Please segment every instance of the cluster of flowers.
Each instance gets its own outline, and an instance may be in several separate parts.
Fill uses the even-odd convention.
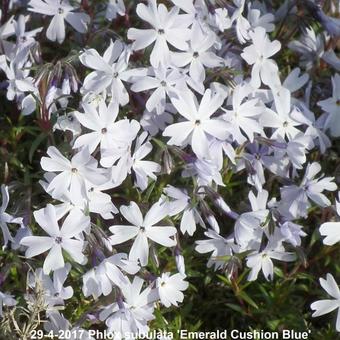
[[[24,252],[28,259],[45,253],[43,266],[30,275],[30,287],[42,282],[45,293],[47,322],[45,330],[72,329],[71,325],[55,307],[63,305],[73,294],[72,286],[64,287],[73,263],[89,270],[82,276],[84,297],[114,296],[112,303],[99,311],[98,317],[113,332],[147,332],[158,301],[166,307],[182,302],[188,285],[180,243],[183,234],[193,236],[199,226],[205,229],[205,239],[196,241],[196,252],[211,254],[206,266],[225,271],[230,278],[237,276],[242,257],[249,270],[248,281],[256,280],[261,271],[266,280],[274,279],[274,260],[289,262],[296,261],[297,249],[306,233],[298,222],[307,218],[310,207],[329,207],[333,204],[324,194],[338,190],[333,177],[324,177],[319,162],[308,162],[308,152],[318,149],[323,155],[331,145],[330,137],[340,137],[340,74],[340,63],[329,41],[339,33],[339,22],[323,13],[320,7],[307,0],[325,29],[318,36],[311,27],[301,35],[300,40],[289,42],[288,46],[300,59],[300,68],[293,68],[283,80],[275,58],[280,53],[281,43],[268,37],[277,23],[298,10],[286,1],[279,9],[267,8],[265,3],[236,0],[223,6],[224,1],[170,0],[167,5],[151,0],[132,5],[143,28],[129,28],[127,34],[128,44],[122,39],[111,40],[102,54],[93,48],[84,48],[79,55],[80,66],[87,74],[81,86],[75,69],[68,63],[59,64],[56,72],[41,71],[33,78],[34,65],[42,65],[38,35],[60,44],[64,42],[67,30],[72,30],[77,42],[90,29],[97,29],[103,14],[109,22],[126,13],[123,0],[111,0],[90,17],[83,1],[30,0],[24,9],[20,1],[11,1],[9,6],[29,11],[38,22],[41,15],[51,19],[46,30],[42,27],[27,31],[32,21],[31,16],[22,14],[10,18],[0,27],[0,68],[7,77],[7,99],[16,103],[24,116],[36,112],[45,123],[58,116],[53,129],[73,134],[69,141],[71,152],[66,156],[55,146],[50,146],[40,163],[46,177],[40,183],[54,203],[34,212],[35,221],[45,236],[36,236],[21,220],[5,213],[9,198],[7,186],[2,186],[3,204],[0,211],[0,222],[5,246]],[[245,173],[249,188],[249,211],[235,211],[240,207],[230,207],[220,191],[225,185],[225,174]],[[112,200],[116,187],[134,186],[142,195],[156,184],[160,175],[168,181],[158,200],[146,207],[132,201]],[[178,272],[164,272],[159,276],[145,269],[151,258],[156,256],[159,245],[171,249]],[[333,91],[325,98],[307,74],[321,60],[331,69]],[[340,306],[340,292],[331,274],[320,283],[335,300],[316,301],[312,306],[316,317]],[[319,227],[327,246],[340,241],[340,222],[328,222]],[[277,183],[279,191],[275,197],[265,189],[269,177]],[[0,292],[0,305],[11,306],[16,303],[12,296]],[[69,99],[80,93],[79,110],[68,110]],[[315,116],[311,96],[318,96],[317,105],[322,114]],[[9,229],[9,222],[21,225],[15,237]],[[175,169],[180,171],[183,181],[171,182]],[[161,157],[159,163],[149,159],[156,149]],[[141,56],[143,62],[136,62],[136,56]],[[340,332],[340,316],[336,326]],[[340,202],[336,208],[340,216]]]

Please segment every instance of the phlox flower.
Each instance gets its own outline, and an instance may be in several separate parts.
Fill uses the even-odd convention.
[[[166,273],[162,273],[161,277],[157,278],[156,285],[161,302],[164,306],[169,307],[172,305],[178,306],[178,302],[183,302],[184,296],[182,292],[188,288],[189,284],[188,282],[184,281],[184,276],[179,273],[171,275],[167,271]]]
[[[183,212],[180,225],[180,229],[183,234],[188,233],[191,237],[196,230],[196,224],[198,223],[205,228],[205,224],[200,215],[198,208],[194,206],[190,197],[185,189],[182,190],[169,185],[164,189],[164,193],[171,199],[168,203],[170,212],[169,215],[175,215]]]
[[[321,165],[316,162],[307,165],[304,177],[299,186],[296,185],[284,186],[280,188],[283,206],[287,206],[288,211],[295,217],[302,216],[306,216],[307,210],[310,206],[309,199],[321,207],[325,207],[331,205],[331,203],[327,197],[322,193],[325,190],[330,191],[334,191],[337,189],[337,185],[333,182],[334,178],[333,177],[315,178],[317,174],[321,171]]]
[[[108,20],[112,20],[117,18],[118,15],[123,16],[125,15],[126,8],[125,7],[124,0],[109,0],[107,7],[105,16]]]
[[[234,243],[234,239],[232,235],[228,237],[224,237],[220,235],[214,230],[207,230],[204,234],[208,239],[196,241],[196,245],[195,250],[199,253],[212,253],[208,261],[207,265],[210,269],[213,265],[215,270],[223,268],[225,265],[225,260],[222,258],[226,256],[231,256],[237,251],[239,247]]]
[[[106,105],[105,101],[101,101],[98,106],[94,103],[88,104],[83,102],[84,113],[75,112],[75,116],[81,125],[92,131],[92,132],[83,134],[77,138],[73,146],[75,148],[88,147],[90,153],[93,153],[100,143],[100,150],[108,149],[113,142],[114,144],[115,131],[115,127],[118,127],[116,121],[119,109],[117,102],[111,101],[109,105]]]
[[[90,22],[90,17],[86,13],[74,12],[77,8],[71,6],[68,0],[30,0],[28,10],[32,12],[38,13],[49,16],[53,16],[46,33],[47,38],[52,41],[56,41],[60,44],[64,41],[65,37],[65,20],[77,31],[81,33],[85,33],[87,31],[87,27]]]
[[[248,138],[251,143],[254,139],[254,134],[263,134],[263,129],[259,122],[259,118],[265,109],[258,99],[245,100],[252,90],[252,88],[247,84],[243,85],[237,85],[233,91],[232,100],[232,110],[223,109],[224,113],[223,118],[230,124],[228,128],[229,131],[235,141],[240,144],[244,143]],[[243,135],[247,135],[247,138]]]
[[[87,181],[93,185],[100,185],[105,183],[109,180],[102,170],[97,167],[97,161],[91,156],[87,147],[84,148],[72,157],[71,161],[64,157],[57,148],[52,146],[48,148],[47,153],[49,157],[42,157],[41,161],[41,165],[44,170],[50,172],[55,172],[59,173],[49,184],[46,190],[52,192],[53,197],[57,198],[62,196],[68,192],[76,199],[80,201],[85,197],[87,197],[86,182]]]
[[[49,250],[49,252],[44,262],[43,269],[44,274],[48,274],[52,271],[62,268],[65,266],[62,250],[64,250],[69,254],[74,261],[81,264],[85,262],[87,258],[82,254],[84,242],[76,238],[90,225],[90,219],[78,210],[74,210],[68,215],[63,223],[61,228],[59,227],[55,208],[52,204],[49,204],[44,208],[34,212],[34,216],[36,221],[44,231],[50,236],[28,236],[23,238],[20,243],[22,245],[28,247],[25,254],[27,258],[34,257]]]
[[[155,43],[150,56],[151,66],[158,67],[160,63],[165,65],[169,64],[170,58],[170,51],[168,45],[169,44],[180,50],[185,50],[188,46],[187,41],[190,37],[190,31],[188,27],[191,23],[186,16],[179,15],[179,7],[173,7],[169,12],[164,4],[157,5],[156,0],[148,0],[148,4],[147,6],[141,3],[137,5],[136,13],[143,20],[147,21],[153,28],[147,29],[142,29],[130,28],[128,31],[128,38],[134,41],[132,48],[135,50],[141,50],[154,43]]]
[[[139,259],[141,266],[146,266],[148,262],[149,252],[148,238],[153,241],[166,247],[172,247],[176,245],[176,241],[173,237],[177,231],[175,227],[169,226],[161,226],[156,224],[168,215],[166,205],[161,205],[160,202],[155,203],[150,209],[144,218],[138,206],[135,202],[131,202],[129,206],[122,206],[120,210],[125,219],[131,223],[131,225],[115,225],[109,228],[113,235],[109,238],[112,245],[120,244],[129,240],[135,238],[134,242],[130,250],[129,259],[134,261]]]
[[[325,124],[325,128],[330,130],[330,136],[336,137],[340,137],[340,74],[335,74],[332,78],[332,82],[333,92],[332,97],[318,102],[318,104],[324,111],[328,113],[328,116]]]
[[[64,300],[70,299],[73,295],[73,288],[70,286],[64,287],[64,284],[71,269],[71,265],[67,262],[64,267],[58,269],[53,272],[53,279],[51,279],[49,275],[44,274],[42,268],[38,268],[34,273],[30,273],[29,280],[29,284],[28,282],[30,288],[35,288],[39,282],[44,292],[45,303],[47,306],[47,310],[52,310],[52,307],[57,306],[64,305]]]
[[[205,80],[206,76],[205,68],[209,68],[220,67],[224,65],[223,59],[219,57],[213,52],[212,48],[215,42],[215,37],[212,33],[204,34],[201,29],[196,26],[192,29],[192,35],[188,47],[189,48],[182,52],[171,52],[171,58],[172,62],[178,67],[183,67],[189,65],[189,74],[193,79],[199,83],[201,83]]]
[[[83,93],[91,92],[98,94],[107,91],[110,95],[112,100],[117,102],[122,106],[126,105],[129,101],[129,96],[127,91],[123,82],[129,81],[132,76],[144,75],[144,70],[141,74],[139,70],[128,70],[128,65],[130,52],[126,46],[121,41],[117,40],[113,43],[112,39],[108,48],[107,48],[102,56],[94,49],[89,49],[84,51],[79,58],[82,64],[94,71],[87,75],[84,81],[83,88]]]
[[[260,270],[262,270],[264,276],[267,281],[273,280],[274,272],[274,267],[272,259],[276,259],[281,261],[290,262],[295,260],[297,256],[293,253],[290,253],[282,251],[277,251],[268,249],[267,251],[266,249],[261,252],[247,256],[247,265],[251,270],[248,276],[248,281],[253,281],[257,279]]]
[[[83,276],[83,285],[82,290],[85,296],[87,297],[91,295],[96,299],[103,294],[105,296],[110,294],[114,286],[123,287],[129,283],[128,278],[124,275],[122,271],[132,275],[136,274],[140,268],[137,264],[137,262],[128,260],[126,253],[117,253],[103,260],[99,265],[94,267],[87,272]]]
[[[161,65],[157,68],[150,68],[149,75],[142,77],[137,77],[135,82],[131,85],[131,90],[135,92],[139,92],[154,89],[153,93],[150,96],[145,105],[147,110],[150,111],[156,110],[157,113],[160,114],[164,112],[166,105],[166,100],[167,96],[172,97],[176,92],[176,88],[180,86],[181,83],[183,83],[182,75],[175,69],[171,68],[167,68],[163,65]]]
[[[3,316],[3,306],[7,306],[9,307],[14,306],[18,303],[17,302],[13,297],[14,296],[0,291],[0,318],[4,317]]]
[[[10,223],[18,224],[22,224],[22,218],[16,218],[13,216],[7,213],[6,212],[9,202],[9,196],[8,187],[3,184],[1,187],[2,203],[0,207],[0,226],[3,236],[3,242],[4,240],[3,248],[5,248],[10,240],[12,243],[14,240],[9,230],[8,225]]]
[[[276,85],[281,83],[278,75],[278,67],[275,61],[269,58],[280,50],[281,46],[280,42],[276,40],[271,42],[266,34],[266,30],[262,27],[256,27],[252,33],[250,30],[249,34],[252,40],[252,45],[245,47],[241,56],[249,65],[252,65],[251,80],[251,84],[255,89],[260,87],[262,80],[262,83],[271,87],[278,86]]]
[[[319,279],[321,287],[334,299],[328,299],[316,301],[311,304],[311,309],[315,311],[311,316],[315,317],[327,314],[336,309],[338,309],[336,324],[336,330],[340,333],[340,291],[338,286],[333,276],[328,273],[326,277],[326,280],[322,278]]]
[[[154,303],[157,299],[157,291],[149,286],[142,291],[142,288],[144,281],[136,275],[131,284],[130,280],[125,286],[121,287],[122,296],[118,298],[118,301],[104,308],[99,315],[100,320],[104,321],[108,327],[109,331],[114,331],[117,336],[123,338],[125,333],[136,334],[140,333],[142,334],[149,331],[148,321],[154,319],[153,310],[154,312]]]
[[[330,246],[335,244],[340,241],[340,222],[326,222],[321,225],[319,229],[322,236],[327,236],[323,239],[323,243]],[[336,211],[338,216],[340,216],[340,197],[340,193],[338,194],[339,200],[339,201],[336,201]]]
[[[212,93],[211,89],[207,89],[199,105],[196,98],[190,90],[171,99],[172,103],[175,107],[180,115],[184,117],[186,121],[173,124],[169,126],[163,131],[163,135],[171,138],[167,143],[171,145],[184,146],[189,143],[198,158],[209,158],[209,136],[214,137],[221,140],[225,140],[229,136],[228,127],[228,123],[221,119],[211,117],[221,106],[225,98],[219,94]]]

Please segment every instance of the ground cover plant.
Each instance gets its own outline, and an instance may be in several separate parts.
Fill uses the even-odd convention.
[[[28,0],[2,0],[0,11],[0,228],[0,339],[41,339],[44,334],[50,338],[96,339],[106,331],[118,340],[160,330],[170,332],[157,338],[180,338],[179,329],[195,332],[225,330],[281,332],[285,330],[309,332],[308,339],[338,339],[340,330],[340,195],[338,191],[340,180],[340,58],[340,2],[335,0],[316,1],[306,0],[267,1],[223,0]]]

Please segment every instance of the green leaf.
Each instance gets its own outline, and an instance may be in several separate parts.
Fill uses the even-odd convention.
[[[33,157],[33,156],[35,152],[39,146],[43,141],[43,140],[47,138],[48,135],[44,132],[43,132],[39,134],[33,142],[30,148],[29,153],[29,162],[32,163]]]

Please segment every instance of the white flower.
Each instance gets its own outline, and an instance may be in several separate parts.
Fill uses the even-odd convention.
[[[123,296],[119,297],[117,302],[105,307],[99,315],[99,319],[105,322],[108,327],[109,331],[114,331],[118,339],[122,339],[127,332],[131,334],[145,333],[149,331],[148,322],[154,318],[153,312],[154,310],[154,303],[156,300],[156,290],[151,288],[150,286],[142,291],[142,288],[144,281],[136,275],[131,284],[130,281],[124,286],[121,289]]]
[[[291,94],[289,90],[282,88],[278,95],[274,95],[275,105],[276,112],[270,109],[266,109],[260,119],[260,123],[265,127],[270,127],[274,129],[274,133],[272,134],[271,138],[276,139],[279,137],[283,139],[286,137],[289,141],[294,138],[301,132],[297,127],[302,125],[304,119],[301,115],[301,112],[295,108],[291,106]]]
[[[3,306],[14,306],[18,303],[17,302],[13,297],[13,296],[6,293],[4,293],[0,291],[0,319],[3,315]]]
[[[42,268],[38,268],[34,273],[30,273],[29,282],[29,286],[32,288],[37,287],[38,281],[44,291],[44,298],[48,309],[52,310],[52,307],[58,305],[64,305],[64,300],[70,299],[73,295],[73,288],[70,286],[65,287],[63,286],[71,269],[71,265],[67,262],[64,267],[58,269],[53,272],[53,280],[47,275],[43,273]]]
[[[79,58],[82,64],[89,68],[95,70],[88,75],[87,75],[84,81],[83,88],[83,92],[93,92],[97,94],[108,91],[113,100],[117,102],[122,106],[126,105],[129,101],[129,95],[123,83],[129,80],[132,75],[134,76],[143,75],[144,71],[140,74],[140,71],[136,70],[128,70],[128,64],[130,53],[126,46],[117,39],[114,43],[111,39],[109,46],[102,56],[94,49],[89,49],[84,51]]]
[[[208,89],[205,92],[200,104],[198,104],[196,97],[191,91],[186,91],[183,93],[179,94],[178,98],[172,98],[171,101],[177,110],[187,121],[175,123],[169,126],[164,130],[163,135],[171,138],[167,143],[171,145],[184,146],[189,143],[198,158],[209,158],[209,136],[214,137],[221,140],[225,140],[229,136],[228,127],[228,123],[221,119],[211,117],[221,106],[224,100],[224,97],[218,94],[212,94],[212,90]]]
[[[14,16],[12,16],[1,26],[0,27],[0,49],[1,55],[3,52],[6,56],[10,56],[15,53],[15,46],[13,43],[6,40],[9,36],[10,37],[15,34],[15,29],[14,25],[15,23]],[[0,19],[2,19],[2,11],[0,8]]]
[[[307,165],[304,177],[300,185],[283,186],[280,190],[283,204],[287,206],[289,211],[294,217],[301,216],[305,216],[308,208],[310,207],[309,199],[311,200],[321,207],[325,207],[331,205],[331,203],[327,197],[322,193],[324,190],[333,191],[337,190],[337,185],[333,181],[334,177],[314,178],[321,170],[321,164],[315,162]]]
[[[170,276],[170,273],[166,272],[167,273],[162,273],[161,277],[157,278],[156,285],[161,302],[164,306],[169,307],[172,305],[178,306],[178,302],[183,302],[184,296],[182,292],[188,288],[189,284],[188,282],[184,281],[185,276],[179,273]]]
[[[75,112],[75,115],[80,124],[93,132],[84,134],[77,138],[74,144],[73,148],[88,147],[90,153],[93,153],[99,144],[101,151],[109,148],[115,139],[115,127],[118,127],[115,122],[117,117],[119,108],[117,102],[111,101],[109,105],[107,106],[104,101],[101,101],[98,106],[93,103],[89,104],[83,103],[83,106],[85,113]]]
[[[205,80],[206,76],[205,67],[207,68],[220,67],[224,65],[223,59],[217,56],[212,50],[212,48],[215,43],[215,36],[212,34],[204,34],[198,26],[194,26],[197,28],[192,30],[192,34],[188,48],[183,52],[173,52],[171,55],[171,59],[174,64],[179,67],[183,67],[189,65],[189,75],[197,82],[201,83]]]
[[[329,114],[325,124],[325,128],[330,130],[331,136],[336,137],[340,137],[340,75],[336,73],[332,79],[333,93],[332,97],[318,102],[318,104],[323,110]]]
[[[185,50],[188,46],[187,41],[190,37],[190,30],[187,28],[191,22],[181,15],[179,15],[179,7],[173,7],[169,12],[164,4],[160,4],[157,6],[156,0],[148,0],[148,6],[141,3],[137,5],[137,13],[140,18],[148,22],[153,27],[150,29],[142,29],[130,28],[128,31],[128,37],[130,40],[134,40],[133,47],[134,50],[138,50],[143,49],[155,42],[153,49],[150,56],[151,66],[158,67],[160,63],[167,65],[170,60],[170,53],[168,43],[181,50]]]
[[[196,230],[196,223],[198,223],[205,228],[205,225],[201,217],[197,208],[192,205],[191,199],[189,195],[187,194],[186,190],[181,190],[174,187],[169,185],[164,189],[164,193],[172,199],[169,203],[169,210],[171,211],[170,215],[175,215],[183,211],[180,225],[180,229],[183,234],[188,233],[191,237]]]
[[[9,202],[9,198],[8,187],[3,184],[2,186],[1,184],[2,203],[0,207],[0,226],[3,236],[4,241],[3,248],[5,248],[10,240],[12,242],[14,241],[7,224],[9,223],[22,224],[22,218],[16,218],[6,212]]]
[[[335,309],[339,309],[338,311],[336,325],[336,330],[340,333],[340,291],[338,286],[333,276],[328,273],[326,277],[326,280],[322,278],[319,279],[321,285],[324,290],[334,299],[330,299],[320,300],[315,302],[311,304],[311,308],[315,312],[311,315],[314,317],[320,316],[329,313]]]
[[[232,256],[234,251],[238,250],[238,246],[234,242],[233,236],[226,238],[220,235],[214,230],[209,230],[203,234],[209,239],[196,241],[196,245],[195,250],[200,253],[212,253],[210,258],[207,264],[208,267],[212,267],[214,265],[215,270],[223,268],[226,262],[222,257],[228,256]]]
[[[20,244],[28,247],[25,255],[29,258],[36,256],[49,250],[49,253],[45,259],[43,267],[44,274],[48,274],[51,270],[53,271],[64,267],[64,259],[61,251],[64,250],[70,255],[72,259],[78,263],[83,263],[86,259],[82,252],[84,243],[81,239],[75,239],[90,225],[90,219],[78,210],[73,210],[66,218],[61,228],[59,228],[55,207],[49,203],[45,208],[34,212],[34,216],[36,221],[44,230],[49,236],[29,236],[25,237],[21,240]]]
[[[112,289],[115,285],[119,287],[123,287],[129,283],[128,279],[122,272],[122,270],[127,273],[133,275],[137,273],[140,268],[137,264],[137,262],[131,261],[127,259],[127,255],[124,253],[118,253],[105,259],[99,264],[83,275],[83,287],[82,289],[85,296],[87,297],[91,295],[96,299],[101,295],[107,296],[111,293]]]
[[[283,251],[271,250],[270,251],[270,247],[267,251],[266,249],[259,253],[247,256],[247,265],[251,270],[248,276],[248,281],[253,281],[257,279],[259,271],[262,270],[264,276],[267,281],[272,280],[274,275],[274,267],[272,259],[275,259],[283,261],[288,262],[294,261],[296,259],[296,255],[292,253],[287,253]]]
[[[129,221],[132,225],[115,225],[109,228],[113,235],[110,239],[112,245],[120,244],[129,240],[135,238],[134,242],[130,250],[129,259],[132,260],[139,260],[142,266],[148,265],[149,249],[148,239],[149,239],[166,247],[172,247],[176,245],[176,241],[172,238],[177,232],[176,228],[171,226],[160,226],[155,224],[165,217],[168,213],[165,206],[160,204],[160,202],[155,203],[150,209],[144,218],[138,206],[135,202],[131,202],[129,206],[122,206],[120,210],[125,219]]]
[[[131,91],[138,92],[155,89],[147,101],[145,106],[148,111],[152,111],[156,108],[156,111],[159,115],[163,113],[165,109],[166,105],[166,96],[173,97],[175,92],[175,87],[178,87],[183,81],[183,76],[175,69],[167,68],[161,65],[157,68],[150,68],[150,75],[143,77],[138,77],[134,83],[131,87]]]
[[[248,138],[252,142],[254,138],[254,134],[262,134],[263,130],[262,126],[258,123],[259,118],[263,112],[265,108],[261,104],[258,99],[245,100],[246,97],[252,92],[252,88],[247,84],[243,85],[238,85],[233,89],[232,103],[233,109],[229,110],[223,109],[226,113],[222,117],[231,125],[227,128],[235,141],[236,140],[240,145],[248,139],[242,134],[244,133]]]
[[[294,246],[300,246],[301,244],[301,237],[307,236],[307,234],[302,230],[302,226],[299,225],[290,221],[286,221],[280,226],[280,230],[282,234],[288,242],[289,242]]]
[[[241,56],[249,65],[253,65],[252,69],[251,78],[251,85],[255,88],[259,88],[262,82],[270,87],[274,87],[280,84],[280,80],[278,76],[278,67],[276,63],[269,58],[275,54],[280,50],[281,46],[280,42],[276,40],[271,42],[266,34],[266,30],[262,27],[256,27],[253,32],[248,32],[252,40],[253,44],[245,48]]]
[[[53,16],[49,26],[46,33],[47,38],[52,41],[57,41],[61,44],[65,38],[65,20],[77,31],[84,34],[87,30],[87,26],[90,21],[90,17],[85,13],[75,13],[76,8],[70,5],[68,0],[31,0],[28,5],[31,6],[27,9],[33,12],[38,13],[49,16]]]
[[[323,236],[327,236],[323,239],[323,243],[330,246],[335,244],[340,241],[340,222],[324,222],[320,227],[320,234]],[[337,215],[340,216],[340,197],[340,193],[338,194],[339,200],[339,201],[336,201],[336,205]]]
[[[42,157],[41,161],[41,165],[44,170],[50,172],[60,172],[49,184],[46,190],[52,192],[53,197],[58,198],[69,192],[78,202],[87,197],[86,182],[87,181],[93,185],[100,185],[105,183],[109,180],[104,174],[102,169],[97,169],[97,161],[91,156],[87,147],[82,149],[82,150],[72,157],[71,161],[64,157],[57,148],[52,146],[48,148],[47,153],[50,157]]]
[[[109,0],[109,2],[107,5],[106,15],[105,15],[108,20],[112,20],[117,18],[117,15],[124,16],[125,14],[126,9],[125,7],[124,0]]]
[[[29,16],[20,15],[17,20],[14,23],[15,32],[17,40],[17,44],[19,48],[23,48],[23,46],[31,45],[31,44],[35,42],[35,41],[34,37],[44,29],[42,27],[38,28],[31,31],[26,32],[26,23],[29,19]]]

